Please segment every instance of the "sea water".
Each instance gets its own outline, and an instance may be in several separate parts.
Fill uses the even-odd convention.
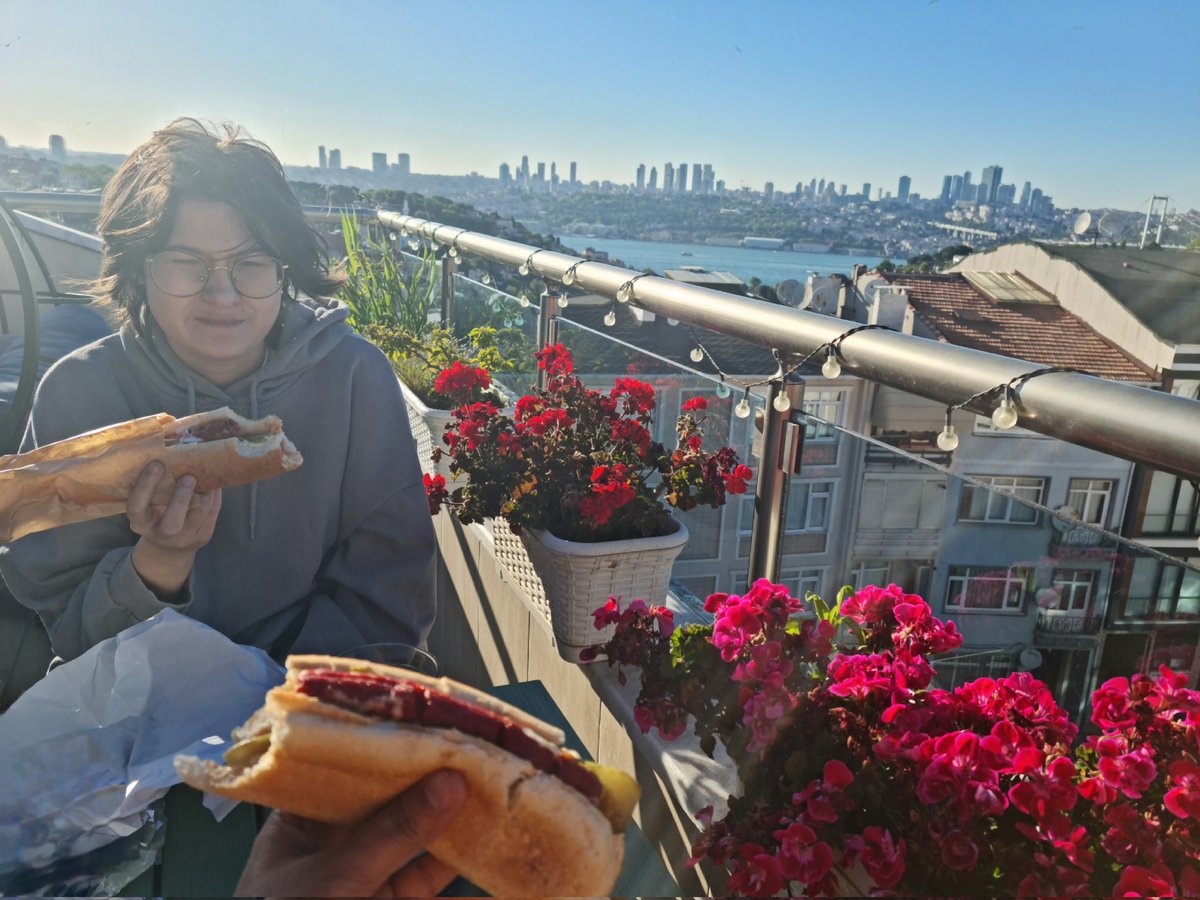
[[[677,269],[687,266],[700,266],[711,271],[730,272],[747,283],[755,276],[764,284],[775,286],[788,278],[803,283],[811,275],[850,274],[854,265],[863,264],[870,268],[882,261],[880,257],[754,249],[703,244],[658,242],[587,237],[582,235],[562,235],[563,243],[580,252],[587,247],[606,252],[612,257],[620,259],[627,268],[638,270],[650,268],[659,273],[666,269]]]

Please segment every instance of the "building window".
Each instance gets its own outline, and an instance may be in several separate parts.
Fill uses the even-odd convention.
[[[784,570],[780,572],[780,583],[784,584],[795,598],[804,599],[809,592],[821,595],[824,572],[821,568],[806,568],[802,569]]]
[[[1095,581],[1097,573],[1093,570],[1055,569],[1052,576],[1052,585],[1057,595],[1057,602],[1046,608],[1085,615],[1089,612],[1095,592]]]
[[[1200,573],[1194,567],[1196,560],[1189,560],[1188,566],[1167,563],[1152,557],[1139,557],[1134,559],[1128,594],[1121,615],[1122,619],[1161,620],[1200,620]]]
[[[820,390],[810,389],[805,391],[801,407],[802,412],[813,418],[805,418],[805,441],[837,441],[838,433],[834,426],[842,424],[844,390]]]
[[[889,564],[868,563],[864,562],[853,569],[851,585],[857,590],[869,585],[885,587],[891,583],[889,579]]]
[[[787,516],[785,526],[787,533],[809,533],[826,531],[829,524],[833,498],[833,481],[805,481],[793,480],[790,485],[787,500]],[[746,536],[752,532],[754,497],[744,496],[739,509],[739,536]]]
[[[1041,503],[1045,482],[1043,478],[1014,476],[971,476],[981,484],[963,483],[959,507],[958,521],[989,523],[1018,524],[1037,524],[1038,511],[1022,502]]]
[[[970,567],[950,566],[946,605],[947,609],[1011,612],[1022,612],[1026,591],[1027,572],[1022,569],[991,569],[983,567]]]
[[[793,481],[789,489],[786,528],[787,532],[822,532],[827,530],[832,506],[833,488],[832,482],[801,482]]]
[[[1072,508],[1081,522],[1104,526],[1107,522],[1115,486],[1115,482],[1111,480],[1089,479],[1070,479],[1066,505]]]

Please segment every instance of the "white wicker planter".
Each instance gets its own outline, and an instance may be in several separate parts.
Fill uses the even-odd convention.
[[[432,459],[433,448],[444,448],[442,441],[446,428],[451,422],[452,416],[450,410],[438,410],[427,407],[403,381],[398,379],[406,403],[409,422],[422,472],[426,474],[441,474],[449,485],[452,481],[449,458],[444,456],[435,464]]]
[[[688,531],[682,523],[676,520],[677,530],[665,536],[593,543],[565,541],[546,532],[526,530],[519,536],[513,534],[505,521],[496,521],[493,533],[497,558],[532,608],[548,620],[560,656],[578,663],[580,650],[611,638],[612,628],[596,631],[592,614],[611,596],[621,597],[625,603],[641,597],[649,604],[664,604],[674,562],[688,540]]]

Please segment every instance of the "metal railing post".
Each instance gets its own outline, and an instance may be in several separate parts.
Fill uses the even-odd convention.
[[[548,287],[539,297],[539,312],[537,334],[537,349],[541,350],[545,346],[558,343],[559,324],[558,319],[558,295]],[[539,389],[545,389],[547,382],[547,372],[539,367],[538,371],[537,384]]]
[[[773,380],[769,385],[766,405],[756,426],[761,425],[762,435],[747,579],[747,587],[759,578],[767,578],[774,583],[779,579],[783,537],[786,527],[788,491],[791,475],[799,472],[804,438],[804,424],[799,412],[803,400],[805,383],[798,375],[787,375],[784,384]],[[781,393],[785,393],[791,405],[782,413],[775,408],[775,400]]]
[[[454,276],[457,271],[457,261],[447,253],[441,260],[441,311],[443,328],[451,328],[453,321]],[[436,253],[436,243],[434,247]]]

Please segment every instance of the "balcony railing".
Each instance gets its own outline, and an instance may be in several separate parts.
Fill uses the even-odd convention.
[[[1036,626],[1037,631],[1052,634],[1061,634],[1076,635],[1093,634],[1098,633],[1102,620],[1099,615],[1092,613],[1082,614],[1072,611],[1039,609]]]

